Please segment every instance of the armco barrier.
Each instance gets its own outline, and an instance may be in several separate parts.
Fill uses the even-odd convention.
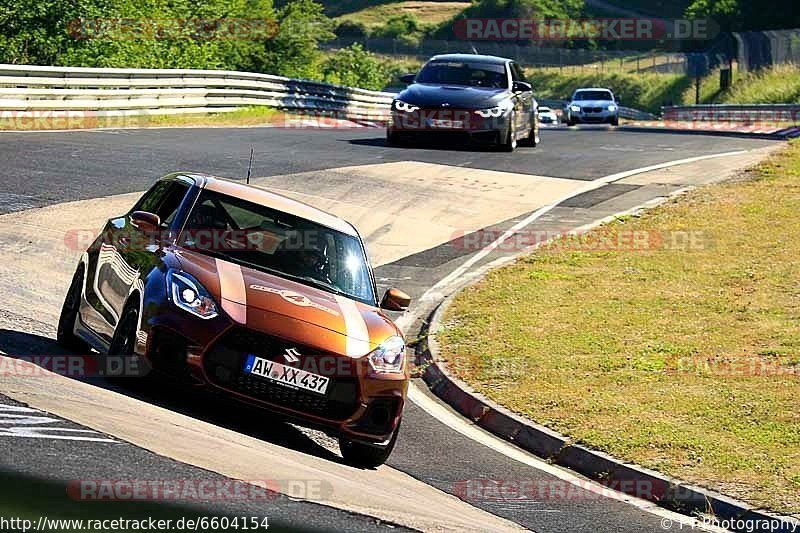
[[[800,124],[800,104],[711,104],[707,105],[677,106],[662,107],[663,121],[686,122],[699,122],[761,124],[769,123],[774,124],[782,123],[796,125]]]
[[[8,111],[69,111],[90,112],[98,116],[109,115],[163,114],[231,111],[245,106],[262,105],[292,111],[330,112],[341,118],[356,120],[382,121],[386,119],[394,93],[367,90],[264,74],[232,71],[176,69],[121,69],[37,66],[0,64],[0,117]],[[653,120],[655,116],[634,109],[620,107],[620,117],[640,120]],[[565,101],[541,99],[540,104],[562,109]]]
[[[246,106],[263,105],[288,110],[336,112],[338,116],[356,120],[380,120],[386,117],[393,94],[339,86],[325,83],[293,79],[265,74],[214,70],[150,69],[122,69],[5,65],[0,65],[0,117],[4,111],[79,111],[94,112],[99,115],[173,113],[227,111]]]

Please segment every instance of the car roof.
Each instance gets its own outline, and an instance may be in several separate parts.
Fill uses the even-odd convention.
[[[268,207],[297,216],[352,236],[360,238],[358,233],[350,223],[339,217],[305,203],[274,192],[267,189],[224,178],[201,173],[187,172],[177,172],[163,177],[162,179],[179,179],[185,177],[191,180],[199,187]]]
[[[601,87],[587,87],[585,88],[580,88],[575,90],[575,92],[584,91],[603,91],[614,92],[610,89]]]
[[[442,54],[431,57],[429,61],[439,61],[443,60],[458,61],[497,64],[504,64],[513,60],[510,59],[489,55],[469,54],[465,54],[462,53],[458,54]]]

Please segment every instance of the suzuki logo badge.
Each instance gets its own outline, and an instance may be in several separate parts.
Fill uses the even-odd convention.
[[[287,363],[295,363],[299,361],[299,357],[300,353],[298,352],[296,348],[287,348],[283,356]]]

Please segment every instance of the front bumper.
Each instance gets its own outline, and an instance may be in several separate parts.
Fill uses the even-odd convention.
[[[316,428],[333,435],[366,442],[383,442],[389,438],[399,423],[408,387],[408,374],[374,374],[365,356],[358,359],[338,354],[327,353],[242,326],[223,316],[204,322],[202,329],[191,323],[194,319],[181,313],[158,314],[150,322],[145,357],[153,368],[172,377],[211,389],[248,404],[259,406],[308,426]],[[329,377],[330,381],[325,395],[290,386],[244,372],[244,360],[251,353],[277,362]],[[295,348],[301,355],[296,363],[288,363],[282,357],[288,347]]]
[[[618,120],[618,111],[608,111],[607,109],[597,110],[593,109],[589,111],[583,109],[579,112],[570,111],[567,119],[577,123],[584,123],[588,124],[595,123],[609,123]]]
[[[404,113],[393,111],[387,124],[387,134],[401,138],[435,142],[440,141],[491,145],[502,143],[508,128],[508,114],[499,117],[485,118],[481,117],[471,111],[448,110],[444,112],[440,110],[421,110],[416,112]]]

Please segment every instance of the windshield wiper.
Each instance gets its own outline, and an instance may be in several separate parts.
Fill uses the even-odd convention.
[[[326,282],[310,276],[293,276],[310,283],[318,288],[326,289],[338,295],[350,297],[350,295],[331,283]]]

